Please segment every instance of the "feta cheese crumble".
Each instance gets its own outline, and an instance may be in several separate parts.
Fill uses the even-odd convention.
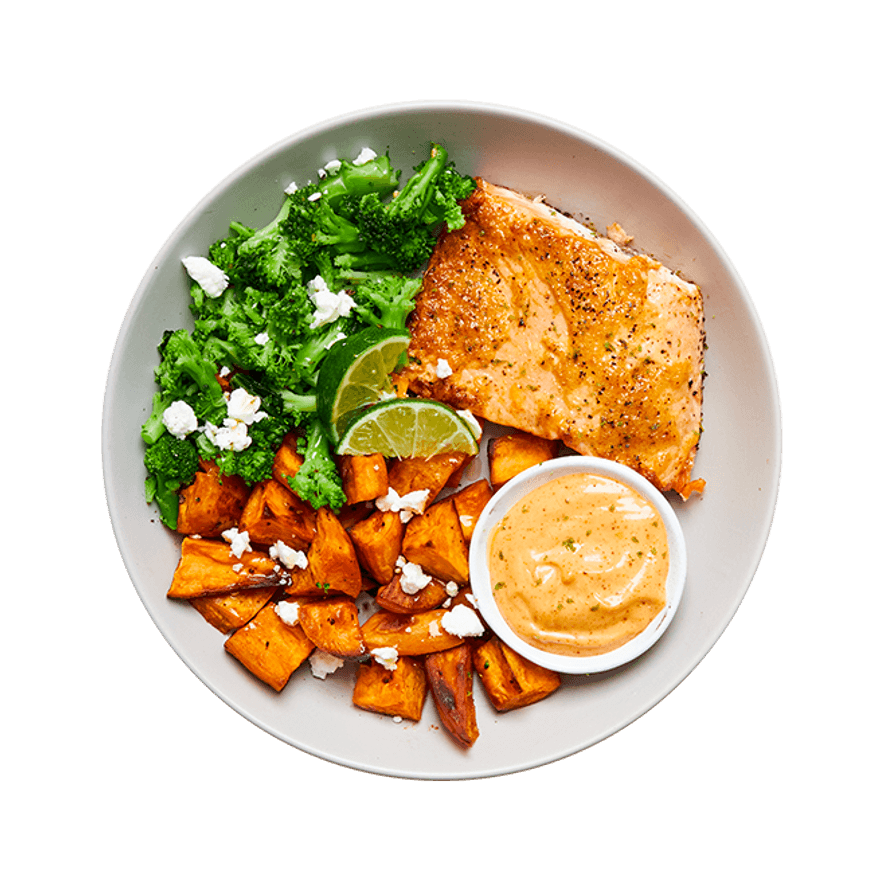
[[[168,432],[178,439],[183,439],[189,434],[196,430],[198,426],[197,418],[191,406],[184,401],[178,400],[165,409],[162,418],[162,422]]]
[[[282,601],[275,604],[275,611],[278,617],[287,625],[292,626],[298,623],[299,603],[294,601]]]
[[[270,338],[269,333],[263,332],[258,334],[254,337],[254,341],[259,345],[264,345],[268,343]]]
[[[211,299],[219,297],[228,286],[229,282],[228,276],[218,267],[202,256],[189,256],[182,259],[183,264],[191,279],[197,283]]]
[[[308,560],[306,554],[302,551],[291,548],[282,541],[279,540],[269,548],[270,557],[279,560],[286,568],[291,569],[295,568],[304,569],[308,566]]]
[[[379,647],[371,650],[371,655],[380,665],[389,670],[396,669],[399,657],[397,649],[392,646],[387,647]]]
[[[252,441],[247,432],[247,426],[244,422],[229,418],[224,420],[223,426],[217,426],[207,422],[204,428],[204,432],[212,444],[223,450],[242,451],[250,446]]]
[[[244,552],[252,550],[249,540],[249,535],[247,531],[240,531],[236,528],[231,528],[222,532],[222,538],[230,544],[230,553],[240,559]]]
[[[423,589],[430,583],[432,579],[431,575],[425,573],[419,564],[408,561],[402,556],[397,559],[397,566],[400,572],[399,584],[403,592],[409,595],[415,595]]]
[[[310,325],[312,329],[325,325],[340,318],[349,315],[355,303],[352,297],[344,291],[333,293],[329,288],[322,276],[318,275],[307,284],[307,291],[310,299],[316,309]]]
[[[320,679],[326,679],[327,675],[333,673],[343,666],[344,661],[340,658],[316,648],[309,657],[309,661],[313,676]]]
[[[453,375],[453,370],[446,359],[439,358],[435,370],[437,378],[442,379],[447,378]]]
[[[230,419],[249,425],[268,417],[268,413],[260,411],[261,397],[249,394],[244,388],[238,388],[226,395],[227,405],[227,414]]]
[[[362,148],[357,157],[353,160],[353,164],[357,166],[365,164],[374,159],[377,158],[377,153],[368,147]]]
[[[463,638],[481,636],[485,630],[475,611],[463,604],[459,604],[443,615],[440,620],[441,625],[449,634]]]
[[[389,487],[387,494],[376,499],[375,506],[383,512],[399,512],[402,523],[407,523],[414,515],[424,513],[425,506],[430,493],[429,490],[415,490],[402,496],[394,489]]]

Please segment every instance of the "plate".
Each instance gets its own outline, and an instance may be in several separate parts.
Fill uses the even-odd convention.
[[[148,613],[181,660],[222,700],[262,729],[306,753],[361,771],[408,778],[457,779],[501,775],[549,763],[594,745],[640,717],[674,689],[702,660],[735,614],[758,565],[770,528],[777,493],[781,453],[780,410],[772,360],[756,311],[734,267],[704,225],[675,194],[634,161],[598,139],[561,122],[509,108],[457,102],[433,102],[373,108],[316,125],[264,151],[215,187],[178,226],[148,269],[123,321],[109,368],[102,426],[103,470],[110,517],[123,562]],[[441,727],[429,699],[419,725],[361,711],[351,706],[352,663],[324,681],[313,678],[305,663],[280,695],[260,683],[222,649],[224,638],[188,605],[164,597],[178,559],[179,541],[144,502],[139,429],[150,408],[157,343],[165,329],[191,325],[186,278],[179,261],[188,254],[203,254],[236,218],[258,227],[275,217],[286,185],[314,178],[316,170],[335,157],[355,157],[363,146],[390,153],[393,163],[407,172],[435,139],[444,142],[460,170],[532,195],[543,194],[548,203],[602,229],[616,220],[635,238],[635,245],[701,285],[704,293],[708,343],[703,437],[693,476],[707,479],[706,493],[685,503],[672,499],[688,545],[689,572],[682,602],[665,636],[647,653],[614,672],[566,677],[562,687],[547,700],[508,714],[496,713],[477,686],[475,693],[481,736],[470,750],[459,749]],[[473,476],[486,466],[481,458]]]

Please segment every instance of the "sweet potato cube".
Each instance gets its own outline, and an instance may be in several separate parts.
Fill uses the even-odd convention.
[[[558,445],[556,440],[548,439],[517,431],[507,435],[490,440],[487,448],[492,488],[496,490],[515,476],[532,466],[551,459],[556,455]]]
[[[386,611],[378,611],[371,615],[362,625],[363,638],[369,650],[382,647],[394,647],[400,655],[412,656],[441,651],[463,643],[463,638],[448,633],[441,625],[441,619],[446,612],[443,608],[412,614],[398,614]]]
[[[311,653],[314,647],[299,624],[291,626],[282,621],[276,612],[274,603],[270,603],[261,610],[252,621],[232,634],[224,644],[226,651],[240,662],[253,674],[277,691],[282,691],[292,674]]]
[[[428,458],[410,458],[394,460],[388,471],[388,485],[402,496],[414,491],[429,490],[426,505],[431,504],[456,472],[469,457],[464,453],[456,452],[438,454]]]
[[[208,622],[222,633],[227,634],[249,622],[272,597],[275,591],[274,586],[237,591],[230,593],[191,599],[190,603]]]
[[[417,563],[427,572],[445,582],[451,580],[459,584],[467,583],[469,576],[468,552],[455,504],[451,497],[430,506],[423,514],[412,518],[406,526],[401,551],[408,561]]]
[[[308,553],[309,566],[316,582],[322,586],[326,584],[328,591],[339,592],[354,597],[358,596],[362,589],[362,575],[354,547],[348,534],[334,514],[326,508],[322,508],[317,511],[316,524],[316,534]]]
[[[376,594],[376,603],[385,610],[400,614],[411,614],[430,610],[440,607],[449,597],[445,585],[434,577],[429,584],[414,594],[405,593],[400,584],[400,577],[399,572],[386,584],[380,587]]]
[[[386,494],[388,489],[388,475],[386,463],[384,456],[377,454],[359,456],[345,455],[339,457],[339,470],[345,495],[349,504],[354,504],[375,499]]]
[[[294,549],[305,550],[313,540],[316,532],[316,516],[310,505],[272,478],[254,486],[241,517],[239,529],[248,532],[250,542],[268,546],[280,540]]]
[[[488,503],[494,493],[487,479],[481,479],[461,489],[452,496],[459,519],[465,541],[470,542],[477,521],[482,511]]]
[[[167,594],[170,598],[190,599],[256,587],[277,588],[285,582],[288,577],[282,572],[276,572],[276,562],[267,555],[251,551],[244,552],[240,558],[232,554],[229,544],[216,540],[186,537],[181,544],[181,556],[173,576],[172,583]]]
[[[299,604],[298,621],[307,637],[320,650],[339,657],[354,658],[363,655],[366,651],[358,618],[358,612],[353,599],[345,597],[315,601],[303,602]]]
[[[333,594],[327,584],[318,582],[309,565],[304,568],[293,568],[288,573],[288,581],[285,586],[285,593],[286,597],[310,599],[324,598]]]
[[[426,676],[421,658],[403,656],[398,658],[395,669],[389,669],[374,661],[360,665],[353,693],[353,704],[359,708],[378,713],[405,718],[416,722],[420,720],[427,693]]]
[[[425,659],[425,669],[429,687],[442,723],[458,744],[466,748],[472,746],[479,735],[473,693],[472,655],[470,645],[463,644],[442,652],[430,654]]]
[[[250,492],[248,486],[240,477],[232,475],[220,476],[217,467],[209,471],[201,470],[197,472],[193,483],[180,492],[177,531],[189,535],[199,535],[205,538],[218,537],[227,529],[238,525]]]
[[[494,635],[474,649],[474,666],[492,705],[499,711],[506,711],[529,705],[545,698],[561,686],[561,678],[559,673],[544,668],[521,656]]]
[[[368,576],[380,584],[388,583],[394,575],[396,561],[401,553],[404,526],[397,512],[376,510],[367,517],[351,527],[348,533],[354,547],[358,561]]]
[[[290,489],[288,479],[294,476],[303,462],[303,457],[297,450],[297,437],[293,434],[287,434],[276,453],[273,465],[273,478],[285,488]]]

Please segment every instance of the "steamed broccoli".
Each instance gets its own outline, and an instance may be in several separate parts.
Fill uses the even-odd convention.
[[[360,199],[353,217],[364,241],[371,248],[389,259],[396,270],[405,273],[415,271],[429,259],[435,243],[437,225],[444,221],[451,221],[451,228],[462,225],[464,216],[453,208],[453,193],[469,192],[473,185],[469,178],[461,178],[448,164],[448,152],[441,145],[433,144],[429,159],[419,165],[402,189],[389,203],[384,203],[376,193],[369,194]]]
[[[347,502],[339,473],[331,451],[329,440],[319,420],[315,416],[309,424],[306,434],[298,442],[298,451],[305,458],[294,476],[287,478],[291,488],[297,495],[310,503],[314,509],[324,506],[337,510]]]
[[[177,525],[179,500],[178,495],[179,490],[193,481],[199,465],[199,458],[195,446],[186,439],[179,439],[165,432],[155,443],[148,446],[145,453],[144,463],[148,473],[145,483],[145,495],[148,503],[155,501],[158,507],[161,521],[171,529],[175,529]]]
[[[415,278],[394,274],[378,274],[364,278],[357,286],[353,295],[356,303],[354,311],[364,323],[391,329],[405,329],[406,321],[415,304],[415,298],[421,287],[421,278]]]

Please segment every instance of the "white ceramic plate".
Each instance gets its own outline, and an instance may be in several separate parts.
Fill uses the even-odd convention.
[[[109,370],[102,433],[105,486],[112,523],[123,560],[148,613],[183,662],[227,704],[271,734],[304,751],[352,768],[401,777],[447,779],[492,776],[542,765],[591,746],[638,718],[676,687],[705,656],[734,615],[756,570],[770,527],[779,479],[781,436],[778,397],[769,351],[755,310],[732,265],[706,228],[674,194],[631,160],[591,136],[560,123],[515,110],[456,102],[400,105],[369,110],[320,124],[271,148],[235,172],[206,197],[177,228],[149,268],[123,322]],[[457,747],[441,728],[429,699],[421,723],[400,722],[352,708],[353,664],[321,682],[303,665],[280,695],[261,684],[223,650],[224,637],[186,604],[164,598],[178,559],[179,542],[143,501],[142,449],[138,432],[151,403],[157,343],[165,329],[189,325],[188,286],[179,261],[186,255],[205,253],[210,243],[224,235],[232,218],[257,226],[274,218],[288,182],[309,180],[330,158],[356,156],[363,146],[389,151],[394,164],[408,172],[434,139],[444,142],[460,170],[532,194],[543,193],[550,204],[602,228],[616,220],[634,237],[637,246],[701,285],[705,299],[708,341],[704,433],[693,476],[707,479],[706,493],[684,504],[673,499],[687,542],[689,573],[682,603],[665,636],[646,654],[614,672],[566,678],[561,690],[537,705],[503,715],[496,713],[475,687],[481,736],[469,751]]]

